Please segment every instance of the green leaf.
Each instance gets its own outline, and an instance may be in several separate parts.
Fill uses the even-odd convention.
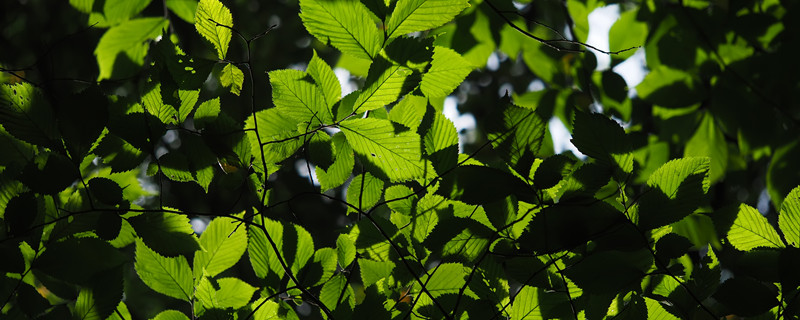
[[[196,12],[194,24],[199,34],[212,43],[216,50],[219,59],[225,59],[231,38],[233,23],[233,19],[229,10],[218,0],[200,0]]]
[[[280,319],[279,312],[280,307],[276,302],[272,301],[265,301],[265,298],[259,298],[251,304],[252,308],[254,312],[253,317],[254,320],[268,320],[273,319],[277,320]]]
[[[421,279],[423,283],[426,283],[426,290],[435,298],[447,294],[458,293],[465,283],[466,282],[465,278],[469,273],[469,269],[458,263],[444,263],[439,265],[432,270],[429,270],[430,277],[426,275]],[[419,284],[415,282],[414,287],[415,292],[419,290]]]
[[[336,245],[338,260],[340,267],[345,268],[351,264],[355,258],[356,254],[355,242],[346,234],[340,234],[337,239]]]
[[[194,261],[193,265],[195,278],[198,279],[204,274],[212,278],[236,264],[244,253],[247,247],[248,241],[245,226],[241,223],[231,218],[223,217],[219,217],[212,220],[202,234],[199,241],[200,245],[203,250],[197,251],[194,256]]]
[[[778,219],[778,223],[786,241],[791,245],[795,247],[800,246],[800,185],[791,191],[782,202]]]
[[[168,212],[148,212],[127,219],[138,235],[143,242],[160,254],[168,256],[176,256],[182,254],[189,254],[200,248],[188,218],[186,215]]]
[[[534,110],[524,108],[508,103],[502,114],[502,119],[497,119],[491,122],[488,135],[494,149],[498,151],[511,165],[516,165],[522,161],[528,162],[532,162],[532,158],[537,154],[542,144],[547,126],[546,124]]]
[[[389,119],[394,122],[404,125],[413,131],[417,131],[417,129],[420,125],[427,110],[428,102],[426,98],[410,94],[406,96],[389,111]]]
[[[10,85],[1,85],[0,90],[0,123],[11,136],[34,145],[51,146],[58,138],[59,134],[54,113],[41,92],[27,82]]]
[[[96,302],[94,298],[92,290],[89,288],[84,288],[79,291],[78,297],[75,303],[75,309],[72,314],[79,319],[90,320],[100,320],[105,319],[98,312],[98,311],[95,307]]]
[[[367,164],[375,166],[393,182],[409,180],[419,177],[423,172],[423,165],[421,161],[420,142],[420,137],[415,133],[408,131],[396,133],[391,121],[371,118],[364,119],[355,119],[343,121],[340,126],[351,146]]]
[[[358,259],[358,263],[361,271],[361,276],[362,282],[365,288],[367,288],[380,280],[390,276],[395,267],[394,263],[390,261],[386,261],[382,262],[365,259]]]
[[[663,165],[648,178],[647,185],[651,187],[651,191],[644,193],[639,202],[639,225],[647,229],[655,228],[678,221],[693,212],[706,201],[706,194],[710,185],[708,174],[710,163],[709,158],[682,158],[673,160]]]
[[[336,310],[340,302],[348,304],[351,309],[355,307],[355,297],[353,289],[348,283],[347,278],[342,274],[337,274],[332,279],[325,283],[320,291],[319,298],[322,303],[331,310]]]
[[[313,239],[307,231],[298,225],[290,225],[266,219],[264,226],[267,232],[266,234],[262,229],[255,227],[250,228],[249,236],[248,251],[253,268],[257,276],[264,279],[270,271],[280,276],[284,275],[284,270],[279,259],[283,260],[295,275],[303,267],[314,254],[314,248]],[[267,233],[279,250],[279,255],[276,255],[272,246],[267,237]]]
[[[423,140],[425,151],[437,172],[441,174],[457,166],[459,150],[459,142],[457,130],[453,123],[441,113],[436,112],[433,116],[433,119],[429,129],[425,132]]]
[[[383,192],[384,182],[367,172],[357,176],[351,181],[347,190],[346,201],[363,212],[365,212],[372,208],[380,199]],[[353,209],[348,207],[348,212],[356,211]]]
[[[185,121],[196,105],[200,94],[200,90],[187,90],[179,89],[178,92],[181,103],[178,109],[177,119],[176,124],[180,125]]]
[[[728,164],[728,146],[722,131],[717,126],[716,119],[710,112],[706,112],[701,121],[700,125],[686,145],[684,152],[684,157],[709,157],[711,161],[710,172],[710,182],[713,183],[718,181],[724,177]]]
[[[444,97],[452,93],[454,89],[460,85],[473,68],[470,62],[465,59],[459,54],[451,49],[445,47],[437,46],[434,49],[433,58],[430,69],[423,75],[420,87],[425,96],[432,97]]]
[[[635,47],[639,47],[644,45],[648,31],[647,24],[636,19],[638,10],[629,10],[620,14],[620,16],[611,27],[609,33],[609,50],[613,51],[617,51]],[[634,54],[637,50],[630,50],[621,53],[613,58],[627,59]]]
[[[222,308],[229,308],[238,309],[247,305],[252,298],[256,288],[237,278],[227,277],[229,278],[223,278],[216,280],[220,288],[219,290],[215,292],[216,297],[216,302],[215,307]]]
[[[293,119],[299,122],[308,123],[309,127],[330,123],[333,118],[333,116],[330,108],[326,107],[326,103],[320,89],[309,80],[306,73],[298,70],[284,69],[269,72],[270,83],[272,87],[272,94],[273,102],[278,110],[284,115]]]
[[[780,248],[784,247],[776,230],[770,224],[765,217],[760,214],[757,210],[745,204],[741,204],[736,218],[728,233],[727,237],[729,241],[736,249],[744,251],[749,251],[755,248],[765,247],[768,248]]]
[[[646,297],[644,297],[647,309],[648,315],[648,319],[657,320],[673,320],[673,319],[677,320],[680,319],[670,313],[663,307],[659,301]]]
[[[200,129],[204,128],[215,121],[220,112],[220,102],[219,97],[209,100],[205,101],[199,105],[193,117],[195,126]]]
[[[637,94],[644,100],[659,106],[669,108],[677,108],[686,107],[702,100],[706,93],[704,87],[696,75],[682,70],[673,69],[666,66],[661,65],[650,71],[644,79],[636,88]]]
[[[270,108],[272,109],[263,110],[256,113],[258,135],[260,136],[261,140],[257,140],[256,133],[252,130],[248,130],[247,133],[254,154],[260,154],[262,151],[267,163],[276,163],[284,160],[294,154],[299,147],[303,144],[303,138],[300,137],[298,131],[298,122],[286,116],[277,108]],[[256,125],[251,115],[245,122],[245,129],[255,129]],[[259,143],[263,144],[259,149]]]
[[[314,49],[312,58],[307,68],[307,73],[312,77],[322,93],[328,109],[331,109],[336,102],[342,97],[341,87],[337,77],[329,65],[317,55],[316,51]]]
[[[542,311],[539,305],[539,291],[540,289],[526,285],[515,295],[512,306],[511,313],[511,320],[534,320],[543,319]]]
[[[198,4],[198,0],[166,0],[165,4],[172,12],[180,18],[187,22],[191,24],[195,24],[195,15]]]
[[[164,257],[147,247],[141,240],[137,239],[135,257],[136,257],[135,266],[136,272],[144,283],[153,290],[168,296],[186,301],[191,301],[193,296],[193,286],[192,273],[185,256],[180,256],[172,258]]]
[[[456,15],[469,6],[468,0],[410,0],[408,1],[399,1],[387,23],[387,38],[395,38],[405,34],[432,29],[451,21]]]
[[[381,108],[397,100],[415,87],[419,81],[419,75],[410,68],[392,63],[382,58],[378,58],[371,64],[366,80],[365,87],[360,93],[355,103],[354,110],[355,113],[360,113]]]
[[[124,70],[123,67],[132,64],[137,67],[143,64],[149,45],[149,40],[162,35],[162,31],[168,26],[168,20],[156,17],[142,18],[130,20],[123,23],[108,30],[101,38],[94,52],[97,57],[100,72],[97,80],[124,77],[131,73],[131,70]]]
[[[140,13],[143,10],[150,4],[151,0],[119,0],[117,1],[105,1],[103,10],[105,18],[108,24],[114,25],[126,21]]]
[[[244,74],[240,68],[228,62],[223,69],[220,76],[220,82],[223,87],[230,87],[230,92],[238,96],[241,91],[244,79]]]
[[[332,139],[333,151],[335,160],[326,170],[319,166],[315,167],[316,176],[320,183],[320,187],[323,192],[337,187],[343,184],[351,175],[355,164],[353,151],[346,139],[344,133],[336,133]]]
[[[373,21],[371,12],[359,1],[300,0],[300,7],[301,11],[300,16],[306,29],[320,41],[325,44],[331,45],[343,52],[358,58],[372,60],[380,49],[383,42],[383,36]]]
[[[165,310],[156,315],[152,320],[189,320],[189,318],[183,313],[179,311],[175,310]]]
[[[155,115],[163,124],[175,124],[177,119],[178,111],[176,107],[165,103],[162,98],[161,82],[150,78],[145,86],[147,88],[142,95],[142,103],[149,114]]]

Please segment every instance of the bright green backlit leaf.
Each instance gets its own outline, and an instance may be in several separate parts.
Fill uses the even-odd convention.
[[[273,102],[282,114],[299,122],[308,123],[312,126],[326,123],[330,123],[333,117],[330,108],[326,108],[326,103],[320,89],[310,81],[306,79],[307,75],[305,72],[289,69],[273,71],[269,73]]]
[[[426,284],[426,288],[434,298],[446,294],[452,294],[457,293],[466,282],[465,278],[469,273],[469,269],[458,263],[444,263],[427,272],[433,276],[426,276],[422,278],[422,282]],[[414,287],[415,291],[419,290],[419,284],[415,282]]]
[[[645,228],[654,228],[678,221],[693,212],[706,201],[706,194],[710,185],[708,174],[710,163],[709,158],[682,158],[673,160],[663,165],[648,178],[647,185],[651,187],[652,191],[644,193],[639,202],[639,225]]]
[[[635,47],[643,46],[645,42],[647,34],[647,24],[636,20],[638,10],[630,10],[621,14],[618,20],[614,23],[609,32],[609,47],[611,51],[617,51]],[[627,59],[637,51],[635,50],[629,50],[619,54],[618,57],[622,59]]]
[[[171,297],[186,301],[191,301],[194,291],[193,286],[192,273],[185,256],[179,256],[172,258],[163,257],[146,246],[140,239],[136,240],[135,266],[137,273],[143,282],[155,291]]]
[[[320,41],[333,46],[345,53],[361,59],[372,59],[380,49],[383,41],[383,36],[373,21],[369,10],[359,1],[300,0],[301,11],[300,16],[306,29]]]
[[[166,104],[162,99],[161,83],[150,79],[146,85],[147,89],[142,95],[142,103],[147,111],[149,113],[156,116],[160,121],[166,124],[175,124],[178,110],[173,106]]]
[[[423,171],[420,148],[420,136],[413,132],[407,131],[396,133],[391,121],[371,118],[349,120],[342,122],[340,126],[346,136],[349,143],[365,162],[378,168],[392,181],[403,181],[413,179],[422,175]]]
[[[139,65],[143,64],[149,45],[149,40],[154,39],[162,34],[162,30],[168,26],[168,21],[162,18],[152,17],[150,18],[142,18],[130,20],[123,23],[108,30],[101,38],[94,52],[97,57],[100,73],[97,80],[122,77],[128,75],[129,71],[120,69],[121,61]]]
[[[765,217],[760,214],[757,210],[745,204],[741,204],[736,218],[728,233],[728,240],[736,249],[744,251],[749,251],[755,248],[765,247],[768,248],[780,248],[784,247],[776,230],[770,224]]]
[[[428,102],[426,98],[410,94],[404,97],[402,101],[401,101],[392,108],[389,113],[389,119],[394,122],[401,124],[409,128],[415,132],[420,125],[426,112]]]
[[[387,36],[390,38],[395,38],[405,34],[432,29],[440,26],[450,21],[465,8],[469,6],[468,0],[409,0],[407,1],[399,1],[391,15],[387,24]]]
[[[176,15],[185,21],[189,23],[194,24],[195,20],[195,15],[198,4],[198,0],[166,0],[166,6]]]
[[[338,258],[339,265],[343,268],[345,268],[351,264],[355,258],[356,254],[356,250],[354,241],[345,234],[340,234],[336,242],[336,246]]]
[[[238,309],[243,307],[248,304],[257,288],[256,288],[237,278],[223,278],[216,280],[220,288],[216,293],[216,307],[221,308],[229,308]]]
[[[388,261],[381,262],[365,259],[358,259],[358,263],[360,267],[361,273],[362,282],[365,288],[370,286],[374,284],[378,281],[390,275],[395,266],[394,262]]]
[[[319,298],[322,303],[331,310],[336,310],[340,303],[348,304],[351,309],[355,307],[355,297],[353,289],[348,283],[346,276],[342,274],[338,274],[326,283],[325,283],[320,291]]]
[[[444,47],[437,46],[434,48],[433,59],[430,69],[423,75],[420,88],[425,95],[429,97],[443,97],[449,95],[457,87],[461,84],[466,77],[472,70],[472,66],[470,62],[465,59],[459,54],[451,49]]]
[[[128,20],[136,15],[147,7],[152,0],[117,0],[115,1],[105,1],[103,10],[105,18],[108,24],[114,25]]]
[[[216,50],[219,59],[225,59],[231,38],[233,23],[233,19],[229,10],[218,0],[200,0],[196,12],[194,24],[199,34],[212,43]]]
[[[367,211],[379,201],[382,194],[384,185],[383,181],[375,177],[367,172],[354,178],[348,186],[346,198],[347,202],[362,211]],[[356,211],[353,209],[348,207],[348,211]]]
[[[370,67],[365,86],[359,95],[354,107],[356,113],[377,109],[389,104],[397,100],[416,86],[419,80],[419,75],[409,68],[391,63],[381,58],[376,60]]]
[[[277,163],[291,156],[303,143],[303,139],[298,132],[298,122],[285,116],[278,108],[270,108],[272,109],[263,110],[256,113],[258,135],[260,136],[260,140],[256,137],[256,133],[250,129],[247,133],[254,154],[260,154],[262,149],[267,163]],[[251,129],[255,129],[256,126],[251,115],[245,122],[245,128]],[[259,149],[259,143],[263,144]]]
[[[454,124],[441,113],[437,113],[433,116],[433,120],[424,136],[423,141],[426,153],[433,163],[434,168],[441,174],[455,167],[458,161],[459,145],[458,133]]]
[[[786,197],[782,203],[779,216],[778,217],[779,226],[784,235],[786,242],[795,247],[800,246],[800,187],[795,187]]]
[[[280,319],[279,312],[278,314],[280,308],[279,304],[273,301],[265,301],[265,298],[261,298],[251,303],[252,310],[254,311],[253,318],[255,320],[269,320],[273,319],[276,320]]]
[[[523,286],[514,298],[511,311],[511,320],[534,320],[543,319],[542,315],[542,311],[539,306],[539,300],[538,295],[539,289],[534,287],[527,286]]]
[[[178,91],[181,102],[177,115],[178,117],[176,124],[181,124],[186,120],[189,115],[194,109],[199,97],[200,90],[185,90],[181,89]]]
[[[219,98],[214,98],[214,99],[205,101],[199,105],[194,115],[194,123],[196,127],[200,129],[204,128],[216,120],[220,112],[220,102]]]
[[[338,133],[333,136],[332,141],[335,160],[326,170],[319,166],[315,168],[317,178],[320,183],[320,187],[323,192],[337,187],[343,184],[351,175],[355,164],[353,151],[346,139],[343,133]]]
[[[248,241],[245,226],[240,224],[234,219],[223,217],[219,217],[212,220],[202,234],[199,241],[203,250],[195,252],[193,267],[195,278],[198,279],[205,273],[208,277],[213,277],[231,267],[239,260],[246,250]]]
[[[183,313],[179,311],[175,310],[166,310],[161,312],[152,319],[153,320],[189,320],[189,318]]]
[[[710,181],[713,183],[723,178],[727,169],[728,161],[728,148],[727,143],[722,132],[718,127],[714,116],[710,113],[705,113],[698,128],[692,137],[687,143],[684,152],[684,157],[708,157],[711,159],[710,174]]]
[[[317,55],[316,51],[314,51],[313,56],[307,68],[307,72],[314,80],[324,97],[328,109],[331,109],[336,102],[342,97],[340,82],[329,65]]]
[[[220,76],[220,82],[223,87],[230,87],[230,92],[238,96],[241,91],[244,79],[244,75],[241,69],[235,65],[228,63],[223,69]]]

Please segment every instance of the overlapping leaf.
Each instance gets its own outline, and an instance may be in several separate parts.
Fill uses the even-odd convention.
[[[428,97],[443,97],[449,95],[457,87],[461,84],[466,77],[473,69],[470,62],[465,59],[459,54],[451,49],[444,47],[436,46],[434,49],[433,58],[430,69],[422,76],[420,87],[421,91]]]
[[[355,164],[353,151],[346,139],[343,133],[336,133],[333,137],[331,142],[334,150],[334,161],[326,170],[319,166],[315,167],[316,176],[320,183],[321,190],[326,191],[341,185],[349,178],[352,173]]]
[[[399,1],[387,23],[387,37],[394,38],[409,33],[431,29],[442,25],[450,21],[465,8],[469,6],[468,0],[409,0],[407,1]]]
[[[117,61],[129,61],[136,65],[141,65],[144,61],[149,45],[148,40],[153,39],[162,34],[162,30],[167,27],[168,23],[166,19],[153,17],[151,18],[140,18],[127,21],[108,30],[101,38],[95,50],[100,71],[98,80],[119,77],[132,72],[120,69],[124,63],[117,63]]]
[[[796,247],[800,246],[800,187],[796,187],[789,193],[781,204],[780,213],[778,217],[778,223],[786,241],[791,245]]]
[[[202,250],[195,253],[193,266],[195,278],[198,279],[205,273],[208,277],[213,277],[233,266],[241,257],[244,253],[247,247],[247,240],[246,229],[231,218],[220,217],[211,221],[201,236],[199,241]]]
[[[225,59],[232,34],[233,20],[231,13],[219,0],[200,0],[197,9],[194,21],[196,30],[215,47],[219,59]]]
[[[236,95],[239,95],[242,89],[244,79],[244,75],[241,69],[235,65],[228,63],[223,69],[220,76],[220,82],[223,87],[230,87],[230,92]]]
[[[396,133],[391,122],[387,120],[368,118],[343,121],[340,126],[350,144],[365,162],[376,167],[392,181],[403,181],[413,179],[422,175],[424,166],[421,161],[420,138],[418,134],[408,131]]]
[[[191,270],[185,257],[181,256],[170,258],[162,256],[148,248],[142,241],[137,239],[136,244],[136,259],[135,266],[137,273],[144,283],[157,292],[178,299],[186,301],[191,301],[194,294],[192,275]]]
[[[769,223],[765,217],[760,214],[757,210],[745,204],[739,206],[739,211],[735,220],[728,233],[728,239],[733,246],[739,250],[746,251],[761,247],[768,248],[780,248],[784,246],[777,232]]]
[[[301,11],[300,16],[306,29],[320,41],[333,46],[345,53],[358,58],[371,60],[377,53],[382,45],[383,39],[380,31],[372,20],[372,13],[359,1],[301,0],[300,5]]]
[[[297,121],[307,123],[311,126],[330,123],[333,117],[330,109],[327,105],[324,97],[318,87],[306,79],[307,73],[296,70],[287,69],[285,70],[278,70],[270,72],[270,83],[272,87],[272,94],[273,102],[282,114]]]

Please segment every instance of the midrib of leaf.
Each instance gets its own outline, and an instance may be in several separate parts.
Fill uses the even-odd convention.
[[[366,97],[354,110],[355,113],[360,113],[359,109],[366,103],[376,95],[380,90],[402,67],[397,65],[392,65],[391,68],[395,69],[389,73],[382,81],[378,82],[378,85],[375,90],[366,96]]]
[[[768,242],[773,244],[778,247],[782,247],[784,245],[781,243],[777,243],[763,235],[769,233],[769,230],[761,228],[750,228],[746,226],[739,223],[735,223],[735,225],[749,232],[753,235]],[[754,222],[748,219],[748,226],[753,224],[757,225],[757,222]],[[756,240],[752,241],[748,241],[748,243],[759,242]]]
[[[387,34],[387,38],[391,39],[391,38],[398,29],[407,21],[408,17],[412,16],[424,3],[426,1],[421,1],[418,6],[417,6],[412,10],[409,13],[405,18],[404,16],[403,22],[400,22],[392,31],[388,36]]]
[[[366,54],[366,55],[370,57],[370,58],[374,58],[374,55],[371,55],[367,49],[362,45],[360,41],[357,40],[356,35],[350,32],[344,25],[344,24],[337,19],[335,15],[331,14],[329,11],[325,10],[333,19],[333,20],[337,22],[341,28],[345,30],[350,37],[350,38],[354,39],[360,49],[361,48]]]
[[[178,287],[187,299],[187,301],[191,301],[191,298],[181,285],[177,278],[174,277],[171,272],[167,271],[170,270],[164,266],[159,259],[154,258],[153,260],[155,260],[158,264],[161,269],[167,272],[165,272],[169,277]],[[154,252],[153,252],[153,254],[158,254]],[[151,251],[152,249],[147,248]]]
[[[289,86],[284,84],[284,86],[297,100],[301,102],[304,107],[312,114],[312,118],[318,119],[317,120],[321,123],[319,124],[324,124],[323,120],[318,116],[318,112],[312,109],[312,107],[307,104],[306,101],[299,96],[296,91],[292,89],[293,88]]]
[[[354,133],[375,144],[391,153],[397,157],[403,159],[407,161],[418,168],[422,169],[423,168],[419,166],[415,164],[414,165],[415,159],[409,159],[402,156],[391,149],[385,146],[381,143],[368,137],[360,132],[349,128],[343,127],[345,128],[349,131]]]

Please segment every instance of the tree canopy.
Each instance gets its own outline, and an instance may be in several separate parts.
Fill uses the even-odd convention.
[[[563,319],[690,319],[723,318],[787,319],[800,317],[800,85],[791,61],[800,44],[800,5],[794,1],[626,0],[310,0],[288,1],[220,0],[3,0],[0,73],[0,313],[2,319]],[[599,27],[588,20],[599,11],[615,13],[605,44],[588,41]],[[563,151],[559,128],[566,127],[573,150]],[[635,79],[625,67],[643,63],[643,79]]]

